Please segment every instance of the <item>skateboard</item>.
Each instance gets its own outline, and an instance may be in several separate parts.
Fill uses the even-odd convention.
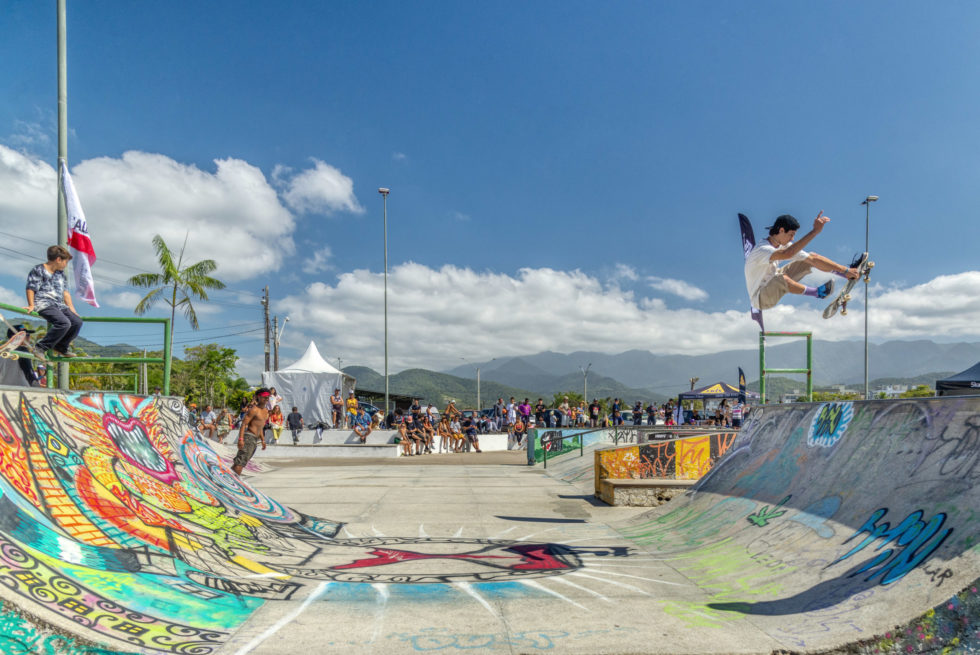
[[[827,308],[823,311],[823,318],[828,319],[835,315],[839,309],[842,316],[847,314],[847,304],[852,299],[851,292],[856,284],[863,277],[866,284],[870,279],[870,273],[876,264],[869,259],[869,254],[866,252],[858,256],[852,264],[851,268],[858,268],[859,273],[858,278],[847,280],[844,286]]]
[[[0,345],[0,358],[16,361],[21,356],[15,350],[28,342],[28,333],[24,331],[19,331]]]

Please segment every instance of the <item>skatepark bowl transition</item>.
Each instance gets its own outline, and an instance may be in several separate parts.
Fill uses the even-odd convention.
[[[978,479],[980,475],[980,397],[767,406],[756,410],[721,460],[690,490],[658,508],[607,507],[574,485],[515,459],[515,463],[426,465],[426,460],[322,467],[311,461],[266,462],[239,479],[228,470],[227,456],[187,427],[185,408],[175,399],[114,394],[6,389],[0,390],[0,647],[3,653],[169,653],[195,655],[234,653],[542,653],[974,652],[978,646]]]

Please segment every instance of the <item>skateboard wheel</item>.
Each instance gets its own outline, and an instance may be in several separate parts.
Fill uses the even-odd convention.
[[[17,354],[13,354],[13,353],[9,355],[9,358],[12,360],[10,361],[15,361],[19,359],[19,357]]]
[[[841,310],[841,314],[842,316],[847,315],[847,310],[848,309],[844,308]]]
[[[869,269],[874,268],[875,264],[873,261],[869,261],[867,264],[867,268]]]
[[[849,294],[846,295],[842,297],[842,302],[845,303],[849,302],[851,299],[851,295]]]
[[[5,351],[1,352],[0,353],[0,358],[1,358],[5,359],[9,357],[9,353]]]

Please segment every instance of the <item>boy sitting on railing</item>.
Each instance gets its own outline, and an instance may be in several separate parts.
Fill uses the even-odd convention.
[[[75,310],[67,286],[64,270],[72,256],[66,248],[54,244],[47,249],[47,262],[35,266],[28,275],[26,286],[27,305],[24,309],[29,312],[36,312],[48,322],[47,334],[35,345],[33,354],[40,359],[45,359],[45,352],[50,349],[59,357],[73,357],[78,356],[70,350],[70,346],[80,332],[83,322]]]

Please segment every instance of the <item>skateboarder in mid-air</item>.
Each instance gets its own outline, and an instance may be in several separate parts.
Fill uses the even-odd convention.
[[[760,310],[768,309],[776,305],[786,293],[807,295],[822,299],[828,297],[833,291],[834,283],[832,279],[817,287],[806,286],[799,281],[814,269],[835,274],[846,279],[856,279],[860,274],[861,261],[850,267],[839,264],[819,254],[806,252],[802,249],[819,234],[830,219],[820,212],[814,221],[812,230],[794,242],[795,235],[801,224],[789,214],[780,215],[769,229],[769,237],[754,247],[748,254],[745,261],[745,278],[752,306]]]

